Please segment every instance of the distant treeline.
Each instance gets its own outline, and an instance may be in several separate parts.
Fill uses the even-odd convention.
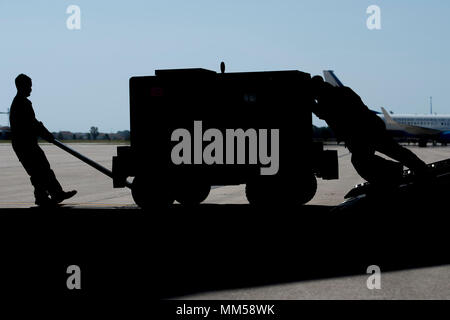
[[[91,130],[90,132],[84,133],[77,132],[75,133],[68,131],[52,132],[55,138],[59,140],[108,140],[110,141],[115,140],[119,140],[126,141],[130,140],[130,130],[118,131],[115,133],[106,133],[98,132],[98,130]]]
[[[117,140],[130,141],[130,130],[117,131],[116,133],[105,133],[99,132],[97,127],[92,127],[90,132],[74,132],[66,131],[52,132],[55,138],[59,140]],[[335,139],[334,133],[332,131],[329,127],[321,127],[313,126],[313,138],[322,140],[327,141],[334,141]],[[9,127],[0,128],[0,139],[10,139]]]
[[[52,132],[54,137],[59,140],[98,140],[121,141],[130,141],[130,130],[117,131],[116,133],[105,133],[99,132],[98,127],[92,127],[90,132],[74,132],[66,131]],[[11,133],[10,128],[5,126],[6,127],[0,127],[0,140],[11,140]]]

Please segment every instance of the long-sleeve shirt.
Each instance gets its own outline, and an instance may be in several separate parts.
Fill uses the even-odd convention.
[[[30,100],[25,97],[17,95],[13,100],[10,110],[10,122],[12,137],[12,141],[14,145],[18,146],[22,145],[37,144],[37,138],[41,137],[45,139],[51,139],[53,136],[45,127],[42,123],[37,120]]]
[[[345,141],[348,145],[362,140],[366,143],[373,142],[386,133],[386,128],[382,119],[380,118],[366,106],[358,95],[351,89],[347,87],[330,87],[318,100],[314,113],[321,119],[325,120],[336,135],[338,140]]]

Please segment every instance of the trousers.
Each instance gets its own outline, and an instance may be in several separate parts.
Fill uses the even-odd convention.
[[[403,147],[388,135],[381,135],[370,142],[364,140],[353,142],[348,146],[352,154],[352,164],[360,176],[369,182],[375,184],[395,184],[401,179],[403,170],[403,165],[417,173],[423,173],[426,169],[426,164],[411,151]],[[377,151],[399,162],[397,162],[385,159],[375,154]]]
[[[37,143],[33,144],[22,144],[13,142],[13,148],[19,160],[30,177],[30,181],[34,188],[34,192],[36,199],[50,195],[53,196],[63,191],[63,190],[52,169],[43,151]]]

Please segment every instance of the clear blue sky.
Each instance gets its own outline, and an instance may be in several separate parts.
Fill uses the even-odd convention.
[[[428,111],[428,96],[433,95],[435,112],[450,113],[450,71],[450,1],[446,0],[321,0],[288,0],[280,1],[248,0],[132,1],[42,0],[38,1],[0,0],[0,110],[5,112],[15,94],[14,77],[23,72],[33,77],[33,92],[31,97],[37,116],[51,130],[87,131],[91,125],[97,125],[102,132],[129,129],[128,102],[128,78],[134,75],[150,75],[158,68],[203,67],[218,71],[220,61],[226,61],[227,71],[246,71],[296,69],[319,75],[323,69],[333,69],[343,82],[359,93],[368,106],[375,108],[382,106],[397,113],[408,112],[419,113]],[[366,28],[367,7],[373,4],[380,6],[382,29],[371,31]],[[73,3],[81,8],[81,30],[66,29],[67,7]],[[6,124],[6,117],[0,114],[0,124]]]

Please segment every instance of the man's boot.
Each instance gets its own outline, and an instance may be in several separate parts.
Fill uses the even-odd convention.
[[[57,204],[57,202],[50,198],[46,192],[40,190],[36,190],[34,191],[35,199],[35,203],[37,206],[44,207],[55,207]]]
[[[64,191],[57,192],[56,194],[52,195],[52,200],[56,202],[57,203],[61,203],[61,202],[74,196],[77,192],[76,190],[66,192]]]

